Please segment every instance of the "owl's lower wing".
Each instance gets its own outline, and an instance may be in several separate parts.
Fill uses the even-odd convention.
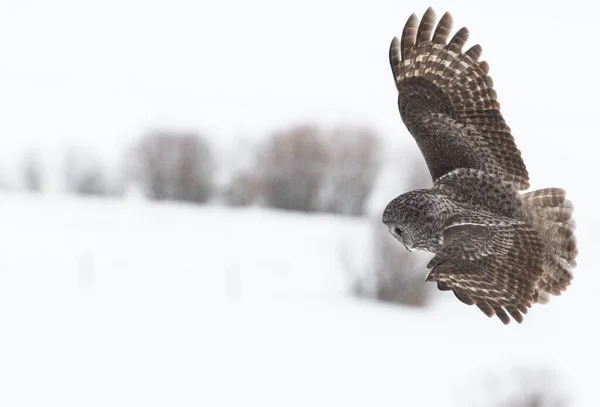
[[[501,113],[491,78],[487,75],[489,68],[487,63],[478,61],[482,48],[476,44],[464,53],[462,48],[468,37],[468,30],[463,27],[447,42],[452,23],[450,13],[444,14],[434,31],[435,15],[430,7],[425,13],[421,21],[413,14],[406,23],[400,40],[394,37],[390,49],[390,62],[395,82],[399,92],[398,101],[401,117],[422,151],[434,181],[446,173],[458,168],[472,168],[500,174],[520,190],[529,188],[528,172],[510,130]]]
[[[491,318],[495,314],[507,325],[510,321],[509,313],[519,324],[523,321],[523,316],[535,301],[535,289],[541,275],[544,249],[543,243],[538,233],[526,224],[514,220],[482,216],[454,218],[452,222],[444,231],[444,239],[442,251],[433,258],[427,266],[433,269],[427,277],[427,281],[437,281],[439,290],[452,290],[458,299],[469,305],[475,305]]]

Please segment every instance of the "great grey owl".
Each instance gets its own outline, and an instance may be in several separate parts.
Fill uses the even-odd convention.
[[[495,314],[507,325],[511,316],[520,323],[532,304],[546,302],[550,295],[560,295],[570,283],[577,253],[573,207],[562,189],[551,188],[522,193],[529,188],[529,175],[510,130],[501,113],[487,63],[478,61],[483,48],[477,44],[462,52],[469,33],[466,28],[460,28],[448,42],[452,21],[451,14],[445,13],[435,27],[435,13],[430,7],[419,21],[413,13],[403,29],[401,40],[394,38],[391,44],[389,58],[397,89],[399,110],[402,119],[423,154],[433,180],[433,188],[410,191],[392,200],[383,211],[383,221],[393,236],[409,250],[424,250],[436,254],[426,267],[431,269],[426,281],[436,281],[440,290],[452,290],[458,299],[467,304],[475,305],[491,318]]]

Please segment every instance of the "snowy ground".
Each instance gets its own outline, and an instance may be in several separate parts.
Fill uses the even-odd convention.
[[[595,304],[597,276],[586,262],[598,242],[592,233],[599,225],[597,219],[580,212],[578,219],[582,255],[574,284],[565,295],[531,311],[523,325],[506,325],[456,301],[451,294],[440,292],[433,307],[423,310],[386,306],[350,298],[345,264],[368,265],[370,228],[365,220],[277,213],[254,209],[229,210],[224,208],[150,204],[136,201],[86,200],[50,196],[2,195],[0,202],[0,405],[5,406],[371,406],[490,406],[490,389],[503,386],[514,366],[556,370],[559,387],[567,391],[573,406],[599,406],[600,400],[594,373],[598,362]]]

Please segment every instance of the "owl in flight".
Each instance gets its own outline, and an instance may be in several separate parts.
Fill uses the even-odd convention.
[[[394,38],[391,44],[389,58],[398,93],[398,102],[401,118],[422,152],[433,180],[433,188],[407,192],[392,200],[383,211],[383,221],[393,236],[409,250],[423,250],[436,254],[427,266],[431,270],[426,281],[436,281],[440,290],[452,290],[459,300],[469,305],[475,305],[489,317],[497,316],[507,325],[512,318],[520,323],[532,304],[548,302],[550,295],[560,295],[570,283],[577,253],[573,207],[562,189],[551,188],[521,193],[529,187],[528,172],[510,130],[501,113],[487,63],[479,60],[482,50],[478,44],[463,52],[469,33],[466,28],[461,28],[448,40],[453,18],[449,13],[443,14],[436,27],[434,11],[429,7],[420,21],[413,13],[403,29],[401,40]]]

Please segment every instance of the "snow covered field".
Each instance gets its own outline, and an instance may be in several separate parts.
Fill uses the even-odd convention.
[[[466,24],[472,33],[468,45],[481,44],[505,116],[530,171],[533,187],[564,186],[576,207],[580,255],[572,288],[548,305],[533,307],[523,323],[506,326],[457,301],[451,293],[438,292],[430,309],[412,309],[358,300],[350,295],[347,265],[357,270],[369,266],[371,226],[367,220],[244,209],[157,204],[135,200],[81,199],[50,195],[37,196],[0,192],[0,407],[37,406],[157,406],[494,407],[497,398],[535,386],[568,395],[569,407],[600,407],[596,370],[600,363],[597,303],[600,276],[594,256],[600,250],[597,135],[599,82],[589,79],[600,59],[592,40],[600,36],[595,5],[590,2],[484,2],[472,0],[451,1],[433,5],[440,16],[446,9],[454,14],[456,29]],[[431,2],[310,0],[300,2],[228,0],[224,2],[106,0],[102,2],[22,0],[4,0],[0,6],[0,185],[18,185],[22,153],[33,147],[43,155],[46,191],[61,191],[64,153],[71,144],[99,154],[109,168],[118,168],[125,147],[147,131],[157,128],[192,130],[208,135],[226,172],[251,157],[250,148],[272,132],[301,122],[367,124],[387,141],[386,159],[400,162],[419,153],[399,116],[388,60],[388,45],[411,13],[422,14]],[[400,169],[391,169],[375,211],[398,189]],[[519,369],[530,369],[534,377],[521,378]]]
[[[281,213],[255,209],[231,209],[126,201],[2,194],[0,204],[0,406],[365,406],[490,406],[491,390],[502,392],[514,375],[510,369],[522,367],[556,371],[558,384],[548,384],[566,392],[573,406],[600,406],[595,377],[598,363],[595,293],[599,277],[585,261],[599,241],[590,233],[600,225],[594,218],[578,212],[582,256],[574,284],[563,297],[531,310],[523,325],[506,325],[456,301],[451,294],[439,292],[432,308],[420,310],[376,304],[350,297],[344,256],[350,256],[351,264],[368,266],[370,251],[370,226],[366,220]]]

